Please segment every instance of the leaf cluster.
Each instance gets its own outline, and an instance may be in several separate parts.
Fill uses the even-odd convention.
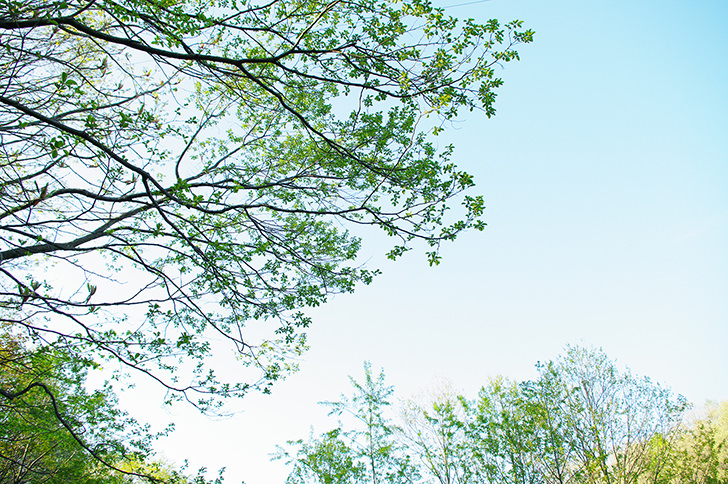
[[[181,482],[170,479],[177,471],[163,472],[164,467],[148,458],[153,455],[151,444],[157,436],[128,416],[116,406],[116,398],[108,387],[90,392],[86,388],[87,372],[96,366],[91,362],[49,347],[32,349],[30,343],[4,332],[0,337],[0,454],[0,483],[82,483]]]

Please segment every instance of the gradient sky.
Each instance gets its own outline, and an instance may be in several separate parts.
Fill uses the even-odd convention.
[[[141,417],[175,420],[178,432],[158,445],[168,459],[190,458],[192,466],[228,467],[226,482],[254,484],[283,483],[288,470],[280,463],[267,460],[277,444],[308,436],[310,425],[325,431],[325,409],[315,404],[349,390],[347,375],[361,376],[363,360],[370,360],[376,370],[382,367],[401,398],[428,386],[435,375],[451,379],[455,387],[471,395],[493,375],[524,379],[535,377],[534,363],[557,357],[567,343],[599,346],[620,365],[670,386],[696,404],[728,397],[728,1],[493,0],[446,9],[454,17],[521,19],[536,32],[535,43],[520,48],[521,62],[507,65],[494,119],[470,113],[443,136],[440,142],[456,144],[455,161],[476,177],[477,191],[485,196],[487,231],[467,234],[444,249],[442,266],[429,268],[422,253],[411,253],[395,264],[384,260],[382,240],[375,237],[364,243],[363,256],[385,271],[371,286],[359,288],[354,294],[339,296],[315,312],[309,351],[301,361],[301,372],[281,383],[271,396],[252,395],[241,404],[242,412],[230,420],[212,421],[184,408],[170,410],[147,408]],[[438,2],[443,6],[467,2],[454,0]]]

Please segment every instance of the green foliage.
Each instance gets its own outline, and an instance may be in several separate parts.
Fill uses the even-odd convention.
[[[86,387],[87,373],[95,364],[51,347],[30,350],[22,339],[4,334],[0,336],[0,482],[11,484],[30,483],[129,484],[142,482],[178,484],[191,484],[193,480],[185,476],[181,471],[152,460],[151,442],[157,437],[117,408],[115,397],[109,388],[89,392]],[[203,484],[208,482],[199,474],[193,482]]]
[[[318,483],[390,483],[403,484],[416,482],[418,478],[417,469],[411,465],[410,457],[403,452],[403,446],[395,437],[402,431],[393,424],[387,413],[393,388],[385,385],[383,371],[377,376],[372,375],[370,363],[364,363],[364,381],[360,383],[350,378],[354,390],[351,397],[342,396],[338,402],[323,402],[331,409],[330,414],[353,421],[351,427],[334,429],[316,438],[311,437],[306,444],[302,441],[288,442],[288,449],[280,448],[276,458],[285,460],[294,467],[287,481],[291,484]]]
[[[420,402],[412,401],[408,402],[403,411],[404,423],[404,438],[412,458],[419,466],[423,475],[433,477],[442,483],[469,483],[473,477],[471,464],[472,460],[471,450],[467,446],[464,438],[467,427],[465,420],[466,411],[462,398],[457,396],[446,386],[438,389],[434,395],[430,395]]]
[[[0,419],[2,423],[2,433],[0,437],[0,482],[104,482],[104,472],[98,472],[105,462],[112,466],[116,464],[120,455],[149,452],[148,440],[135,440],[132,433],[126,434],[125,429],[133,431],[136,424],[115,408],[113,397],[107,389],[89,394],[83,385],[90,362],[64,354],[47,347],[36,351],[27,351],[18,339],[3,335],[0,344]]]
[[[723,484],[728,483],[728,402],[723,402],[719,404],[709,403],[704,416],[695,420],[688,425],[675,437],[666,450],[666,457],[662,459],[651,462],[653,468],[660,468],[662,477],[660,482],[675,484],[687,482],[705,484]]]
[[[431,139],[465,108],[493,115],[498,66],[517,58],[516,45],[532,41],[533,33],[517,22],[455,20],[425,0],[409,2],[252,1],[30,0],[26,2],[0,2],[0,143],[5,157],[0,166],[0,309],[3,319],[34,335],[36,344],[64,344],[71,353],[114,360],[121,374],[135,370],[163,385],[171,399],[187,400],[205,410],[214,410],[225,397],[243,395],[253,388],[268,392],[272,383],[296,368],[292,358],[305,350],[306,308],[323,304],[332,293],[352,291],[358,283],[370,283],[379,270],[361,267],[357,259],[366,225],[381,229],[393,239],[388,255],[396,259],[421,240],[431,264],[440,263],[439,244],[470,228],[483,230],[483,197],[461,193],[474,185],[473,178],[451,162],[452,146],[438,152]],[[231,350],[247,368],[233,379],[220,377],[209,358],[213,352]]]
[[[471,468],[475,476],[488,482],[518,483],[539,482],[545,477],[541,475],[540,468],[549,458],[540,445],[543,441],[539,433],[539,405],[532,395],[525,394],[524,387],[503,378],[496,378],[480,390],[477,400],[469,403],[469,422],[467,426],[466,446],[473,450],[473,461]]]
[[[706,417],[689,426],[682,424],[687,405],[684,399],[658,384],[620,369],[600,350],[569,346],[562,357],[537,366],[540,375],[534,380],[514,382],[501,377],[491,380],[473,401],[445,389],[424,402],[411,401],[402,409],[403,425],[397,426],[382,416],[392,394],[392,388],[385,386],[383,376],[373,379],[367,363],[364,384],[353,381],[355,394],[331,405],[337,415],[352,414],[361,428],[340,421],[339,427],[305,443],[301,441],[289,443],[296,452],[280,451],[293,467],[289,483],[331,482],[334,467],[349,482],[437,482],[441,484],[506,483],[636,483],[726,483],[728,474],[728,403],[711,407]],[[396,456],[396,463],[405,463],[410,469],[404,474],[386,472],[393,467],[386,459],[371,459],[366,449],[384,449]],[[313,465],[326,461],[327,466]]]
[[[301,441],[288,443],[295,444],[299,446],[294,467],[286,482],[292,484],[300,484],[308,482],[318,482],[324,484],[334,484],[341,483],[345,484],[361,482],[365,469],[363,464],[355,461],[352,450],[340,437],[340,433],[337,429],[326,433],[321,438],[305,444]],[[283,450],[280,457],[290,457]]]

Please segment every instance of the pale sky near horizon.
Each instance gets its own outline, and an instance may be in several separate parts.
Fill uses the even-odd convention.
[[[146,401],[145,415],[175,420],[178,431],[157,446],[168,459],[190,458],[192,466],[227,467],[226,482],[254,484],[282,483],[288,472],[281,462],[269,462],[268,455],[287,440],[307,437],[311,424],[324,431],[326,410],[315,404],[349,391],[347,375],[360,376],[364,359],[384,370],[400,397],[408,397],[441,375],[471,396],[492,376],[501,375],[520,380],[535,377],[535,363],[558,357],[567,343],[599,346],[619,364],[667,385],[697,405],[707,400],[728,400],[728,2],[721,0],[665,1],[494,0],[446,9],[456,17],[519,19],[536,31],[534,43],[520,47],[521,62],[506,65],[494,119],[469,113],[439,141],[456,145],[454,161],[476,176],[476,191],[485,196],[487,231],[468,234],[444,248],[442,266],[427,268],[423,247],[394,264],[384,260],[380,240],[365,240],[363,256],[385,271],[372,285],[338,297],[315,311],[309,341],[311,349],[301,360],[301,372],[278,384],[271,396],[252,395],[241,402],[242,413],[226,421],[212,421],[184,408],[157,411]],[[453,0],[438,2],[443,6],[468,2]]]

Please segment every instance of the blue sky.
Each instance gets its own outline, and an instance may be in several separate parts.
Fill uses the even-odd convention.
[[[728,5],[725,1],[593,1],[494,0],[447,9],[457,17],[521,19],[536,32],[535,43],[521,47],[521,62],[505,66],[495,117],[489,120],[475,112],[462,118],[440,141],[456,145],[455,158],[460,167],[476,175],[477,191],[485,196],[487,231],[469,234],[443,249],[443,265],[430,269],[423,254],[411,253],[395,264],[384,260],[381,239],[367,239],[362,254],[385,271],[372,285],[336,298],[313,313],[315,321],[300,372],[279,385],[271,396],[252,396],[243,403],[243,412],[231,420],[213,422],[185,409],[160,412],[177,423],[178,432],[159,447],[171,459],[190,457],[193,465],[227,466],[229,482],[266,483],[283,481],[287,473],[280,462],[269,463],[267,454],[289,439],[306,438],[310,424],[320,426],[326,414],[315,402],[333,399],[348,389],[347,375],[360,375],[364,359],[384,369],[401,398],[429,385],[435,375],[451,379],[455,387],[472,394],[490,377],[501,374],[518,380],[535,376],[534,363],[556,357],[567,343],[601,346],[620,365],[665,384],[699,404],[706,400],[728,400]]]

